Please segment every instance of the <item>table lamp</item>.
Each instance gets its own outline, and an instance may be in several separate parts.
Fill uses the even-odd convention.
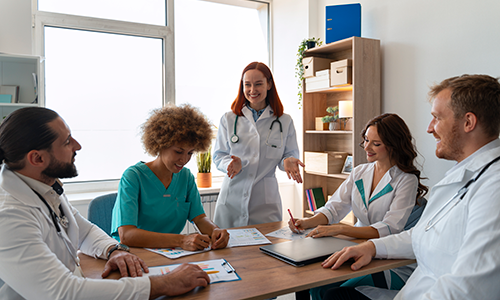
[[[348,123],[353,116],[353,102],[351,101],[339,101],[339,117],[343,125],[343,130],[348,130],[347,127]],[[353,128],[349,128],[350,131]]]

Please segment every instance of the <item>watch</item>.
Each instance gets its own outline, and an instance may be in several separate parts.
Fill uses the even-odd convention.
[[[110,249],[107,255],[107,257],[108,261],[112,253],[116,250],[120,250],[130,252],[130,248],[123,244],[119,243]]]

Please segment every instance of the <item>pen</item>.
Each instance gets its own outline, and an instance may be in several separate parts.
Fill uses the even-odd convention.
[[[192,220],[191,222],[194,228],[198,234],[203,235],[197,226]]]
[[[199,229],[196,224],[192,221],[191,222],[192,224],[198,234],[203,235],[203,234]],[[211,248],[210,243],[209,246],[203,250],[210,250]]]
[[[295,220],[289,208],[288,211],[288,212],[291,218],[291,220],[293,223],[298,232],[300,232],[299,228],[295,225]]]

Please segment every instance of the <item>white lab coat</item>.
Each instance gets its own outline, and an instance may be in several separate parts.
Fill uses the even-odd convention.
[[[244,116],[239,116],[237,124],[237,134],[240,140],[235,144],[229,140],[234,133],[235,115],[232,111],[225,113],[220,122],[217,139],[214,150],[213,159],[218,169],[226,174],[223,181],[217,202],[215,212],[214,221],[220,228],[227,228],[257,224],[282,220],[282,206],[275,174],[276,166],[284,171],[283,160],[289,157],[299,158],[299,152],[296,137],[296,132],[291,117],[285,113],[279,119],[282,125],[283,132],[281,137],[279,124],[275,121],[269,139],[268,144],[278,146],[282,143],[281,148],[268,146],[266,141],[271,124],[276,119],[269,105],[255,123],[252,113],[245,105],[242,110]],[[227,167],[232,160],[231,155],[239,157],[242,161],[242,170],[231,180],[227,175]]]
[[[132,278],[125,278],[118,280],[104,280],[86,279],[72,274],[76,266],[72,256],[67,249],[62,239],[58,235],[47,208],[30,187],[13,172],[3,164],[0,175],[0,299],[107,299],[148,299],[150,291],[150,282],[148,277]],[[80,249],[84,253],[95,257],[102,256],[106,248],[117,241],[108,236],[100,229],[86,220],[69,203],[63,193],[61,200],[61,206],[70,223],[67,232],[61,227],[63,236],[72,248],[73,255],[77,255],[75,249]]]
[[[476,176],[487,163],[500,155],[500,140],[496,139],[448,171],[443,179],[433,187],[428,204],[419,221],[413,229],[398,234],[374,240],[379,258],[417,258],[418,267],[395,299],[440,299],[467,300],[498,299],[500,292],[500,198],[500,162],[493,164],[476,182],[471,184],[465,197],[453,208],[449,205],[432,221],[435,225],[426,232],[426,227],[435,214],[467,181]],[[376,299],[393,299],[383,297],[379,294]],[[375,289],[360,288],[369,292]]]
[[[354,215],[358,220],[355,226],[359,227],[370,226],[376,229],[381,237],[400,232],[403,230],[406,223],[416,202],[416,196],[418,184],[418,178],[413,174],[405,173],[399,169],[396,165],[387,171],[379,182],[371,195],[370,194],[375,166],[375,163],[358,165],[336,191],[324,206],[316,210],[314,214],[323,213],[328,219],[329,224],[337,223],[341,220],[352,210]]]

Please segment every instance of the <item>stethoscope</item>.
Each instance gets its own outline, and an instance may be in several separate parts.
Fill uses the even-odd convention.
[[[266,140],[266,145],[271,147],[274,148],[280,149],[282,147],[283,143],[283,135],[282,124],[279,120],[279,119],[278,115],[275,120],[272,121]],[[281,142],[279,148],[278,146],[273,144],[269,144],[269,139],[273,126],[276,121],[278,123],[280,128]],[[237,134],[237,121],[239,116],[237,114],[236,116],[234,126],[234,132],[230,139],[232,143],[236,143],[240,140]]]
[[[65,217],[61,204],[59,207],[61,213],[61,217],[57,216],[55,212],[42,196],[37,192],[33,190],[35,193],[42,201],[47,207],[50,213],[51,217],[51,218],[56,229],[58,236],[62,239],[64,243],[66,248],[70,254],[74,261],[77,267],[80,268],[80,261],[73,248],[69,246],[66,240],[62,234],[61,229],[59,225],[61,225],[66,228],[68,228],[68,224],[69,222],[66,216]]]
[[[468,181],[463,187],[458,190],[456,194],[445,203],[429,220],[425,228],[426,233],[429,230],[437,223],[459,203],[465,196],[468,191],[469,186],[473,183],[477,181],[482,174],[494,163],[500,160],[500,156],[499,156],[488,163],[479,173],[476,177]],[[434,220],[455,198],[459,197],[458,201],[455,202],[440,218],[435,221]]]

